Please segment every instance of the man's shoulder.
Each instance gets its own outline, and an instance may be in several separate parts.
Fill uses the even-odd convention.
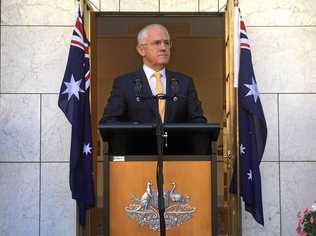
[[[186,74],[179,72],[174,71],[170,71],[168,70],[169,77],[172,78],[180,79],[189,81],[192,80],[192,77]]]
[[[133,79],[133,80],[138,77],[141,76],[141,71],[139,70],[135,71],[134,71],[123,74],[118,76],[117,79],[124,80],[128,80]]]
[[[138,70],[138,71],[129,72],[118,76],[115,80],[120,83],[121,82],[126,82],[135,80],[135,78],[141,77],[141,71]]]
[[[138,71],[132,71],[134,72],[130,72],[123,74],[119,75],[117,78],[125,79],[134,78],[138,76],[139,76],[140,72]]]

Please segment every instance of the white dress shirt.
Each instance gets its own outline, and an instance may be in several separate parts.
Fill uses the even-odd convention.
[[[149,84],[153,95],[156,95],[156,78],[154,76],[155,71],[144,64],[143,67],[143,69],[144,71]],[[163,93],[166,94],[166,69],[164,68],[160,71],[159,71],[161,75],[161,79],[163,87]]]

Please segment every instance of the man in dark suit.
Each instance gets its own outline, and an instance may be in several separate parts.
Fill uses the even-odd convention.
[[[196,92],[192,78],[183,74],[167,70],[166,66],[169,61],[171,44],[169,33],[164,26],[157,24],[146,25],[137,35],[138,44],[136,48],[143,60],[143,68],[137,71],[120,76],[114,81],[112,91],[102,117],[101,122],[128,122],[153,123],[157,121],[157,107],[156,103],[157,95],[162,99],[158,99],[159,114],[160,118],[163,123],[184,123],[188,122],[197,123],[205,123],[206,119],[203,115],[201,105]]]

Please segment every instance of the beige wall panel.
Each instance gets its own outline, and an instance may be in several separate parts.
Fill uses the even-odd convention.
[[[141,59],[138,55],[136,49],[136,39],[131,37],[111,38],[105,38],[98,38],[97,48],[98,52],[97,57],[98,55],[98,60],[97,69],[98,67],[97,76],[99,77],[108,76],[112,77],[116,77],[121,74],[116,74],[123,69],[127,72],[137,70],[139,65],[141,64]],[[122,56],[126,59],[122,62]]]
[[[225,180],[224,174],[225,166],[224,162],[220,161],[217,161],[217,203],[218,201],[217,205],[221,207],[224,207],[224,187],[226,187],[225,184],[226,181]],[[221,224],[224,222],[220,223]],[[218,158],[219,160],[219,157]]]
[[[52,94],[48,94],[46,95],[42,95],[42,100],[41,109],[42,113],[41,126],[41,139],[42,137],[41,146],[41,161],[69,161],[70,155],[71,130],[71,126],[64,114],[57,105],[58,103],[58,95]]]
[[[316,25],[316,5],[315,0],[264,0],[266,1],[258,0],[239,0],[241,11],[241,13],[246,20],[249,25],[273,26],[278,25],[276,26],[285,25],[285,26],[292,25]]]
[[[252,51],[254,68],[259,88],[261,92],[270,93],[276,93],[280,92],[284,93],[295,92],[293,93],[316,92],[316,46],[314,42],[316,41],[316,27],[300,27],[302,28],[292,27],[274,28],[268,27],[248,27],[250,41],[252,46]]]
[[[0,207],[0,235],[7,236],[39,235],[39,167],[40,163],[0,163]]]
[[[40,157],[40,95],[31,95],[1,94],[0,97],[0,152],[0,161],[39,161]]]
[[[120,0],[120,11],[137,11],[141,12],[152,11],[158,11],[159,7],[158,4],[159,4],[158,0],[132,0],[134,1],[126,0]]]
[[[200,6],[199,10],[202,12],[218,12],[218,0],[200,0]]]
[[[174,68],[174,70],[181,70],[181,72],[189,75],[193,77],[193,78],[198,77],[204,78],[209,77],[223,77],[224,71],[223,73],[224,50],[224,42],[222,38],[211,38],[205,37],[197,38],[191,39],[193,38],[184,37],[182,38],[180,37],[173,40],[174,42],[174,47],[172,51],[172,56],[178,59],[174,61],[171,57],[170,67]],[[202,63],[205,61],[209,62],[206,64]]]
[[[208,120],[208,122],[214,123],[222,123],[223,114],[222,110],[223,106],[223,91],[221,85],[222,87],[222,77],[209,77],[205,76],[204,78],[199,80],[195,79],[194,80],[195,84],[198,94],[200,100],[202,104],[203,111],[205,116]]]
[[[97,118],[98,122],[102,117],[103,113],[112,89],[113,82],[115,78],[111,77],[99,77],[98,80],[99,78],[98,85],[99,83],[98,92],[98,99],[97,97],[98,102],[97,113],[98,111]]]
[[[316,94],[280,94],[280,103],[279,107],[280,117],[280,159],[283,161],[293,160],[294,161],[316,161],[316,134],[315,130],[316,124]]]
[[[75,202],[71,197],[71,193],[69,187],[69,163],[43,163],[41,166],[41,236],[59,235],[76,236],[76,206]]]
[[[96,205],[98,208],[103,208],[103,162],[98,162],[97,165],[97,181],[96,198],[97,202]]]
[[[100,0],[101,10],[104,11],[119,11],[119,1],[121,0]]]
[[[219,12],[224,12],[226,7],[226,2],[229,0],[218,0],[219,2]]]
[[[90,4],[88,5],[93,8],[91,9],[94,11],[100,11],[101,7],[100,6],[100,2],[102,1],[98,0],[89,0],[88,4]]]
[[[174,11],[183,12],[197,12],[198,10],[198,0],[160,0],[160,11],[165,11],[170,12]]]
[[[55,93],[59,92],[60,87],[63,77],[67,61],[72,31],[72,27],[1,27],[1,92],[8,93],[39,93]]]
[[[276,94],[261,94],[260,98],[262,103],[263,108],[267,124],[268,134],[266,146],[264,154],[262,161],[277,161],[279,160],[278,149],[278,143],[279,139],[278,135],[278,98]]]
[[[75,17],[75,0],[53,0],[55,1],[47,0],[27,0],[23,1],[19,0],[1,0],[1,24],[8,25],[73,25]],[[29,45],[28,42],[25,43]]]
[[[282,230],[281,235],[286,235],[293,236],[297,235],[296,230],[295,232],[297,219],[296,218],[297,212],[300,210],[304,211],[305,208],[310,208],[315,200],[316,192],[316,176],[315,172],[316,168],[316,162],[280,162],[281,186],[281,200]]]
[[[244,203],[242,206],[243,210],[242,215],[242,225],[243,229],[242,236],[254,236],[252,235],[260,236],[280,236],[280,218],[279,189],[279,162],[263,162],[260,166],[261,173],[262,187],[263,203],[264,219],[265,223],[264,228],[255,221],[250,213],[244,210]],[[293,234],[283,234],[286,235],[295,235]],[[295,224],[293,224],[293,228],[295,228]]]
[[[224,11],[226,4],[226,0],[199,0],[200,7],[200,11],[203,12],[220,12]]]
[[[222,118],[223,98],[223,66],[224,54],[223,45],[224,43],[222,38],[193,38],[195,39],[187,38],[183,38],[179,37],[174,40],[175,45],[172,52],[176,60],[171,59],[170,67],[172,70],[179,71],[192,77],[195,83],[196,88],[198,92],[199,98],[202,102],[204,112],[209,122],[217,122],[221,123]],[[202,63],[204,62],[208,62],[208,64]]]

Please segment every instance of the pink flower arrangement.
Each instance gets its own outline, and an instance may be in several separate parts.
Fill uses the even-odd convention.
[[[301,236],[316,236],[316,199],[311,209],[305,208],[303,214],[303,216],[301,211],[298,211],[297,216],[297,220],[296,229],[297,233]]]

